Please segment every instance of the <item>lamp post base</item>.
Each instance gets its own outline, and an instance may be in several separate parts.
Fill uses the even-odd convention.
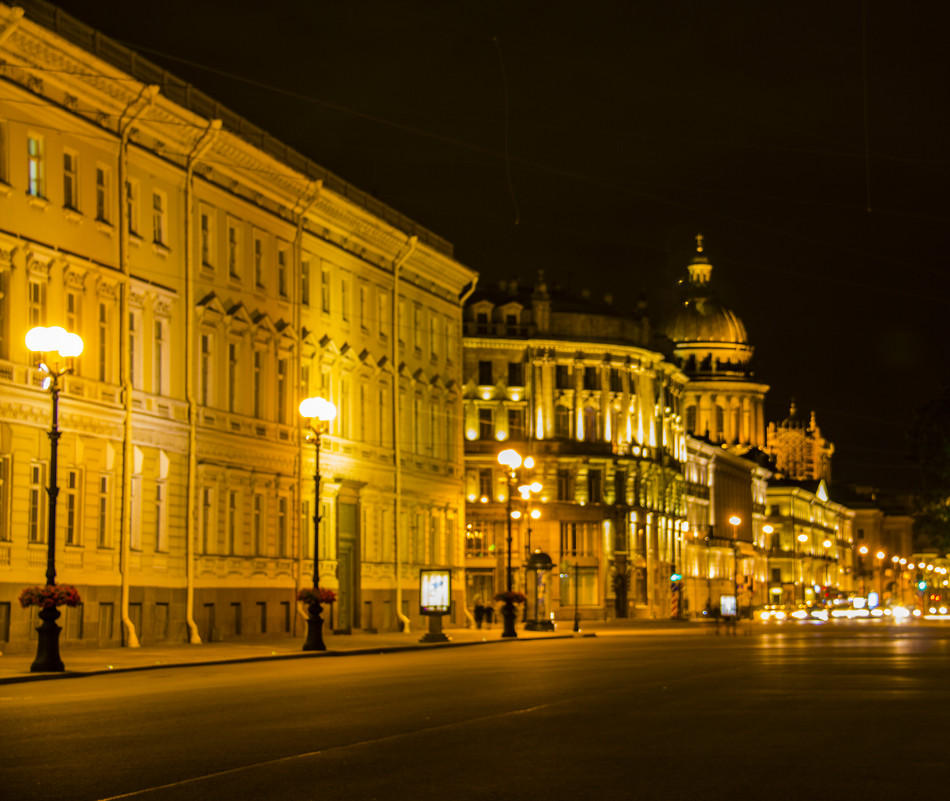
[[[513,602],[509,600],[504,603],[502,610],[502,615],[504,623],[504,627],[501,637],[517,637],[517,633],[515,629],[515,623],[516,611]]]
[[[61,672],[66,669],[60,657],[59,648],[59,639],[61,628],[55,621],[60,617],[60,611],[54,607],[40,609],[39,616],[43,622],[37,628],[38,636],[37,655],[30,668],[30,672]]]
[[[322,608],[320,604],[313,604],[308,609],[307,636],[303,646],[303,651],[325,651],[327,650],[323,640],[323,627]]]

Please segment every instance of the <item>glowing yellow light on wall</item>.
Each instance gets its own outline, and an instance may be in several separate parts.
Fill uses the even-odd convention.
[[[474,429],[470,428],[466,430],[466,438],[470,441],[476,440],[478,436],[478,432]]]
[[[496,439],[499,441],[503,441],[507,439],[507,433],[508,432],[500,430],[496,432]]]
[[[536,432],[536,436],[538,440],[544,439],[544,435],[543,414],[542,409],[539,404],[537,411]]]

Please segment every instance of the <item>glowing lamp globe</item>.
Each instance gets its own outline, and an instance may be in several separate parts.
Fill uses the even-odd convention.
[[[300,402],[299,409],[301,416],[326,422],[333,420],[337,415],[337,411],[335,405],[321,397],[311,397]]]

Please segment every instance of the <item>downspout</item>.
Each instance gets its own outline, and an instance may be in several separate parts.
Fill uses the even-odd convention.
[[[476,622],[472,614],[469,610],[467,594],[467,583],[464,579],[464,556],[463,554],[462,576],[463,580],[461,581],[463,610],[470,629],[476,626]],[[476,289],[478,278],[477,275],[462,291],[459,297],[459,307],[462,311],[466,302]],[[464,444],[465,440],[464,429],[464,405],[462,411],[462,431],[461,444],[463,459],[463,482],[465,477],[464,464]],[[464,351],[464,310],[461,319],[459,343],[460,349]],[[463,514],[458,530],[461,536],[464,536],[466,520]],[[461,365],[463,361],[460,352],[457,362]],[[459,552],[464,553],[464,542]],[[464,513],[465,505],[464,500],[461,508]],[[463,486],[463,499],[464,497],[464,484]]]
[[[298,201],[297,223],[294,244],[295,271],[294,284],[298,292],[301,286],[302,266],[302,236],[305,217],[319,200],[323,185],[322,179],[310,182],[305,196]],[[300,488],[303,484],[303,471],[305,436],[299,436],[295,486],[297,508],[301,508]],[[297,515],[300,528],[295,565],[296,574],[294,578],[295,588],[299,590],[302,570],[304,534],[300,515]],[[301,346],[299,340],[294,352],[294,365],[292,373],[296,378],[296,386],[301,388],[302,361]],[[292,304],[294,318],[293,325],[296,335],[300,336],[302,332],[301,323],[302,296],[298,302]],[[295,612],[302,610],[305,617],[307,616],[306,607],[294,601]],[[319,515],[319,498],[315,498],[315,513]],[[298,424],[303,424],[303,418],[298,415]],[[296,618],[292,629],[296,633]],[[310,277],[312,286],[313,273]]]
[[[197,411],[195,380],[194,291],[195,275],[193,211],[194,206],[193,178],[195,165],[213,143],[221,127],[221,120],[209,120],[207,127],[187,157],[186,165],[184,222],[185,228],[185,338],[186,351],[185,383],[189,425],[188,438],[188,449],[186,543],[186,625],[188,629],[188,640],[190,644],[201,644],[202,640],[194,616],[194,572],[197,501]]]
[[[393,403],[393,449],[394,471],[394,559],[396,602],[396,616],[402,624],[404,633],[410,632],[410,620],[402,612],[401,566],[399,548],[399,528],[401,509],[402,480],[401,473],[401,456],[399,430],[400,414],[400,402],[398,364],[399,304],[399,279],[401,267],[414,252],[418,243],[418,237],[414,235],[407,240],[405,248],[393,261],[392,331]]]
[[[153,101],[159,90],[157,85],[147,85],[142,87],[137,97],[126,106],[119,120],[120,137],[117,170],[119,200],[117,217],[119,232],[119,266],[121,278],[119,320],[120,389],[123,400],[123,433],[119,563],[121,585],[120,612],[126,647],[139,648],[140,643],[129,615],[130,575],[131,499],[133,455],[133,440],[131,355],[128,349],[129,342],[130,272],[128,253],[128,227],[126,197],[128,143],[133,124]]]

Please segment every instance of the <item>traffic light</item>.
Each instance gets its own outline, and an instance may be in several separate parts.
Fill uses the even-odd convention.
[[[917,588],[920,592],[924,592],[927,588],[927,582],[924,580],[919,580],[917,583]]]

